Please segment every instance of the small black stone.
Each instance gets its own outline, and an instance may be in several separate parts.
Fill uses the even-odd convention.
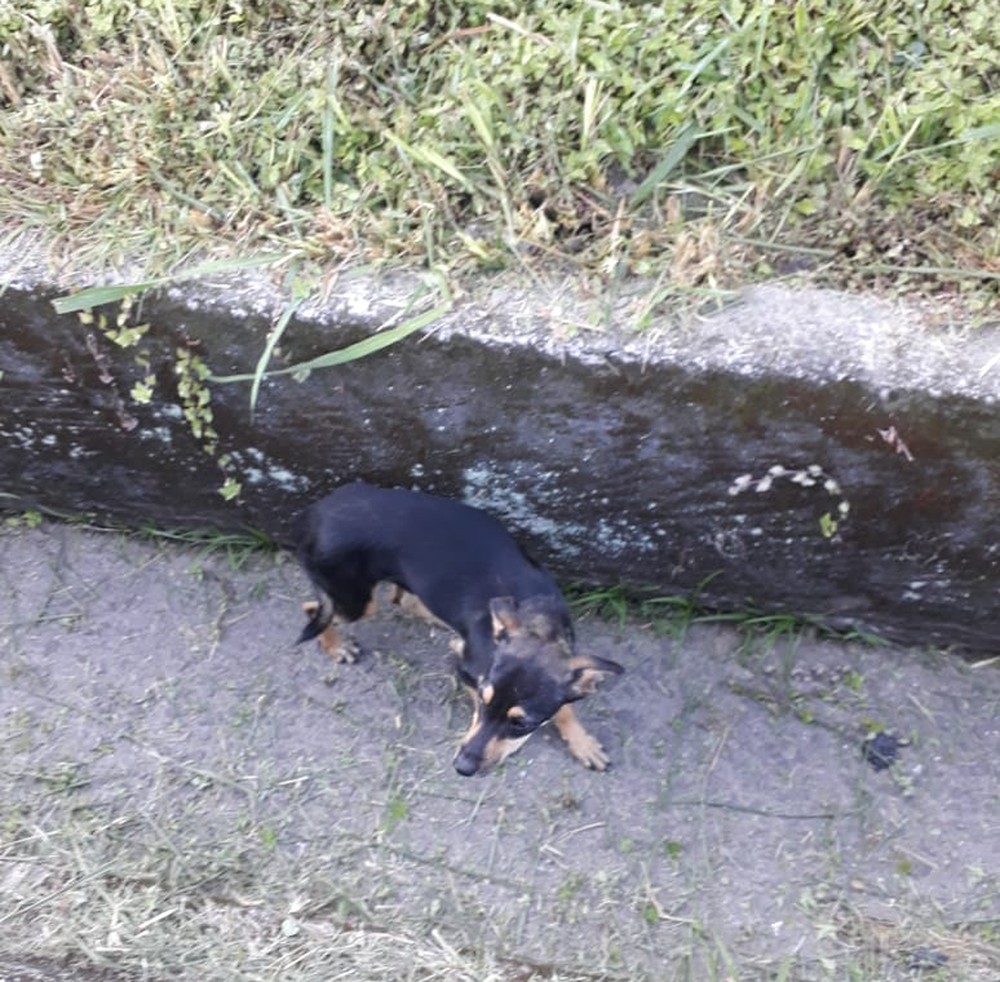
[[[893,764],[898,758],[900,748],[906,745],[906,741],[902,741],[893,734],[883,731],[866,737],[862,746],[863,759],[877,771],[885,770]]]
[[[938,950],[926,947],[920,947],[911,952],[907,968],[911,971],[935,970],[943,966],[948,960],[948,956]]]

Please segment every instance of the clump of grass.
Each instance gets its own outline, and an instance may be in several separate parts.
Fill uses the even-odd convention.
[[[594,616],[622,627],[629,623],[645,624],[658,633],[672,637],[677,642],[683,641],[694,624],[725,624],[733,627],[741,635],[743,651],[769,650],[783,642],[795,642],[806,636],[878,647],[887,643],[884,639],[859,627],[849,626],[839,627],[820,616],[797,613],[766,614],[749,605],[739,610],[715,610],[703,600],[702,592],[713,577],[709,577],[692,592],[674,595],[663,595],[652,589],[641,589],[619,585],[599,588],[587,588],[574,584],[567,585],[565,592],[571,609],[576,617]]]
[[[787,5],[699,2],[675,5],[549,1],[533,4],[415,0],[401,5],[284,0],[262,6],[218,0],[167,0],[147,7],[118,0],[46,0],[9,5],[0,14],[0,95],[8,108],[0,122],[0,206],[18,228],[41,227],[84,263],[136,262],[161,271],[192,257],[267,248],[321,264],[391,259],[457,270],[557,261],[607,284],[630,274],[660,277],[665,301],[678,292],[715,292],[746,279],[808,269],[836,280],[946,286],[984,307],[1000,292],[995,169],[1000,138],[995,17],[987,0],[835,4],[806,0]]]
[[[139,530],[139,534],[154,541],[177,543],[195,549],[198,563],[214,554],[224,554],[230,567],[239,570],[255,555],[276,553],[279,546],[263,532],[249,528],[242,532],[226,532],[213,529],[191,529],[175,530],[161,529],[151,524],[146,524]]]

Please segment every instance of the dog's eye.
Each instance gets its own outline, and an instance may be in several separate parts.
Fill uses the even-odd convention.
[[[524,735],[531,732],[535,728],[533,724],[526,719],[522,718],[514,718],[508,720],[508,728],[513,735],[517,736]]]

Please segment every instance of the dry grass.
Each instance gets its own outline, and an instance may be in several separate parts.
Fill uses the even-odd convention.
[[[194,841],[177,829],[164,828],[152,813],[102,818],[95,814],[75,814],[64,792],[48,792],[21,806],[26,820],[18,822],[8,808],[0,857],[0,884],[6,905],[0,919],[0,964],[62,965],[75,978],[184,978],[266,980],[331,980],[487,982],[590,982],[636,978],[607,963],[577,971],[448,942],[448,926],[423,928],[385,916],[365,898],[379,895],[380,865],[394,860],[373,841],[355,847],[372,858],[334,883],[311,877],[306,869],[287,866],[265,847],[237,838]],[[710,928],[694,920],[682,924],[671,965],[664,965],[664,979],[714,980],[908,980],[919,976],[944,982],[994,982],[1000,957],[996,922],[950,924],[934,910],[883,921],[864,914],[847,898],[820,888],[803,902],[820,935],[827,937],[827,953],[811,965],[790,954],[787,959],[754,961],[736,956]],[[636,897],[651,922],[668,915],[652,892]],[[194,800],[186,825],[196,824],[203,804]],[[46,815],[36,811],[48,797]],[[566,883],[566,895],[581,886]]]
[[[411,856],[395,854],[377,840],[334,843],[344,875],[332,882],[275,853],[272,826],[255,827],[251,818],[270,789],[252,790],[258,778],[244,774],[240,786],[247,812],[242,835],[205,833],[215,823],[213,786],[232,786],[232,778],[160,758],[154,788],[140,812],[75,808],[72,793],[87,783],[78,768],[34,776],[36,792],[3,812],[4,835],[0,853],[0,890],[6,901],[0,920],[0,969],[7,958],[34,965],[65,963],[84,980],[107,970],[114,977],[231,979],[466,980],[477,982],[528,982],[533,979],[574,982],[625,977],[610,969],[582,972],[541,965],[487,951],[456,947],[446,939],[447,930],[389,917],[371,900],[384,892],[380,882],[392,866],[410,865]],[[177,800],[188,801],[182,813],[176,813]],[[6,778],[31,778],[7,773]]]

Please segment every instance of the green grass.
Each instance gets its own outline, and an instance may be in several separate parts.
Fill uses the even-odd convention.
[[[98,521],[94,515],[69,513],[49,508],[19,511],[4,511],[0,500],[0,532],[36,528],[47,519],[67,522],[91,530],[141,538],[157,543],[180,545],[192,549],[196,557],[195,566],[214,555],[224,555],[230,568],[234,570],[241,569],[255,555],[277,552],[279,547],[270,537],[257,529],[249,528],[239,532],[227,532],[211,528],[163,529],[149,522],[136,529],[112,523]]]
[[[730,625],[740,633],[742,652],[746,654],[759,650],[769,650],[782,642],[794,642],[805,636],[876,646],[886,644],[885,639],[859,628],[836,628],[820,616],[803,613],[763,613],[749,604],[745,608],[723,611],[713,609],[703,601],[701,593],[709,578],[690,594],[660,595],[651,590],[638,590],[619,585],[606,587],[586,588],[571,584],[564,589],[570,606],[576,617],[593,616],[625,627],[629,623],[647,625],[657,633],[682,642],[692,625],[715,623]]]
[[[314,0],[254,4],[215,0],[90,0],[16,0],[0,9],[0,204],[8,237],[36,229],[78,268],[122,266],[154,276],[195,262],[263,252],[314,268],[392,262],[440,269],[447,274],[554,266],[603,289],[635,276],[656,282],[648,307],[681,298],[716,297],[748,280],[803,274],[837,284],[944,290],[962,296],[968,308],[986,310],[1000,292],[997,162],[1000,145],[1000,49],[994,12],[987,0],[867,3],[802,0],[786,4],[730,2],[669,5],[624,2],[548,0],[530,6],[509,2],[320,3]]]
[[[278,545],[265,534],[253,528],[242,532],[223,532],[213,529],[196,529],[174,530],[161,529],[147,523],[136,534],[156,542],[166,542],[183,545],[194,549],[197,557],[196,563],[200,563],[209,556],[220,553],[224,555],[230,568],[235,570],[243,567],[253,556],[263,553],[276,553]]]

